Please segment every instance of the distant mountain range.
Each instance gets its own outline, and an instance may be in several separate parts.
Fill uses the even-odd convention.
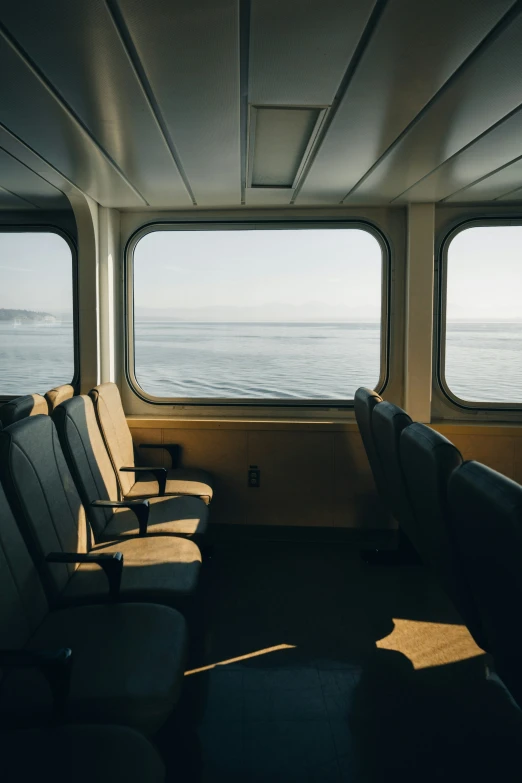
[[[53,323],[57,321],[57,319],[54,315],[44,312],[16,309],[10,309],[0,308],[0,322],[36,323]]]
[[[311,302],[300,305],[295,305],[283,303],[270,303],[254,306],[208,306],[192,308],[150,308],[136,307],[136,315],[138,319],[201,322],[275,322],[348,321],[375,321],[380,319],[380,310],[376,309],[372,311],[366,306],[351,307],[343,306],[330,306],[320,302]]]

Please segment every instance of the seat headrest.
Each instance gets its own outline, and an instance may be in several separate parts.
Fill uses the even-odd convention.
[[[6,403],[0,407],[0,420],[4,427],[6,427],[16,422],[31,416],[39,415],[43,414],[48,416],[49,408],[46,398],[39,394],[32,394],[19,397]]]
[[[395,404],[383,401],[383,402],[375,406],[372,412],[372,428],[377,442],[377,446],[380,454],[382,447],[387,453],[381,456],[391,457],[391,453],[390,449],[397,449],[397,457],[398,455],[398,446],[399,438],[403,430],[412,424],[412,420],[406,412]]]
[[[75,392],[74,387],[68,383],[54,388],[48,391],[45,395],[48,405],[50,414],[59,405],[63,402],[73,397]]]
[[[462,457],[459,451],[447,438],[424,424],[414,422],[406,431],[401,434],[400,447],[400,452],[404,470],[410,473],[431,468],[440,476],[444,476],[448,479],[452,472],[463,463]]]
[[[364,407],[372,409],[376,404],[383,401],[378,393],[365,387],[359,387],[355,393],[354,399],[356,412],[358,407],[360,410]]]

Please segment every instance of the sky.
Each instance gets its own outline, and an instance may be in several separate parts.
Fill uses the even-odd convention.
[[[0,308],[15,309],[22,309],[59,314],[72,312],[72,270],[71,251],[65,240],[57,234],[46,232],[0,232]]]
[[[448,320],[467,319],[471,320],[522,319],[522,226],[513,226],[504,225],[491,227],[471,227],[458,233],[449,246],[448,251],[447,315]]]
[[[294,319],[379,319],[381,292],[381,247],[372,235],[360,229],[322,229],[203,231],[160,231],[148,234],[138,244],[135,251],[135,302],[138,314],[188,318],[245,320]],[[472,227],[461,232],[451,242],[448,252],[448,320],[522,319],[522,226],[504,226]],[[12,233],[0,233],[0,307],[62,313],[70,311],[72,298],[71,254],[67,243],[57,234],[36,232]]]
[[[135,248],[135,304],[137,312],[152,315],[152,309],[167,310],[174,316],[182,310],[212,308],[210,315],[219,307],[221,318],[255,319],[284,318],[300,320],[304,318],[380,318],[382,250],[375,237],[362,229],[313,229],[205,231],[159,231],[146,235]]]

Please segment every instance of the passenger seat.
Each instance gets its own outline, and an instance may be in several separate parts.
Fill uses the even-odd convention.
[[[183,681],[187,644],[186,624],[182,615],[170,607],[145,603],[92,605],[50,611],[39,575],[0,485],[0,723],[8,728],[37,723],[59,717],[78,722],[113,723],[131,726],[147,734],[154,734],[165,721],[178,701]],[[33,420],[53,424],[47,417]],[[64,572],[62,576],[67,577],[67,566],[59,566]],[[75,779],[74,770],[69,769],[71,780]],[[84,750],[88,753],[91,745],[87,743]]]
[[[108,593],[105,571],[106,561],[121,552],[124,559],[119,596],[126,600],[149,600],[185,606],[197,588],[202,557],[199,549],[194,542],[173,536],[147,536],[122,540],[115,543],[95,544],[93,533],[62,451],[54,423],[48,415],[25,419],[0,432],[0,463],[1,477],[13,511],[35,562],[50,600],[55,603],[106,601]],[[137,512],[148,507],[148,501],[135,501]]]
[[[32,394],[15,398],[0,406],[0,422],[4,427],[28,417],[42,414],[47,415],[49,411],[47,400],[41,394]]]
[[[522,668],[521,664],[522,628],[519,615],[522,602],[522,486],[480,463],[471,461],[463,464],[452,473],[449,482],[449,501],[452,513],[453,529],[460,553],[462,568],[473,592],[473,596],[481,616],[486,640],[484,645],[493,656],[496,670],[518,704],[522,709]]]
[[[391,512],[397,521],[418,554],[422,554],[423,548],[418,526],[407,489],[399,455],[399,442],[403,431],[412,425],[412,420],[405,411],[392,403],[384,401],[374,407],[372,414],[372,430],[375,442],[375,447],[380,463],[385,484],[385,495],[388,501]]]
[[[481,619],[460,554],[461,550],[456,541],[448,498],[448,484],[453,473],[462,463],[462,456],[456,447],[441,434],[420,423],[415,423],[403,430],[400,439],[400,458],[407,486],[421,535],[423,560],[431,566],[440,584],[452,601],[479,646],[487,649],[486,637],[483,631]]]
[[[179,449],[178,444],[142,444],[140,448],[167,450],[171,456],[172,467],[168,471],[164,488],[154,473],[154,468],[136,466],[132,437],[125,416],[118,387],[113,383],[104,383],[91,390],[90,395],[93,400],[99,425],[117,477],[123,498],[153,497],[160,495],[188,495],[200,497],[208,504],[213,496],[212,478],[206,471],[194,469],[184,469],[176,467],[177,456]]]
[[[119,492],[115,473],[98,426],[91,397],[81,395],[67,400],[57,407],[52,416],[55,423],[66,460],[74,477],[97,541],[113,539],[124,536],[136,536],[140,534],[138,520],[129,505],[138,501],[119,503]],[[199,497],[180,496],[163,496],[149,499],[147,534],[197,536],[199,541],[207,529],[208,507]],[[96,507],[91,504],[96,500],[115,501],[111,507]]]

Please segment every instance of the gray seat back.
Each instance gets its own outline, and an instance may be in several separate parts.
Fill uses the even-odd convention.
[[[33,394],[19,397],[0,406],[0,420],[5,428],[6,427],[27,417],[38,415],[47,415],[49,411],[47,400],[41,394]]]
[[[73,386],[69,384],[65,384],[54,388],[46,392],[45,397],[48,404],[49,413],[52,413],[56,407],[66,400],[71,399],[74,395],[75,391]]]
[[[93,401],[98,423],[106,446],[113,465],[119,486],[123,496],[128,495],[135,482],[135,474],[128,472],[120,472],[120,467],[133,467],[135,463],[134,448],[131,434],[125,416],[118,387],[113,383],[103,383],[91,390],[89,394]]]
[[[383,502],[388,503],[385,481],[380,462],[376,448],[372,427],[372,415],[376,406],[383,402],[382,398],[374,391],[361,387],[355,392],[354,403],[354,410],[359,430],[374,479],[377,490]]]
[[[522,627],[519,616],[522,599],[522,486],[478,462],[465,463],[451,475],[449,483],[449,502],[452,514],[453,528],[465,572],[481,617],[486,647],[493,654],[498,672],[519,703],[522,704],[522,671],[520,665],[520,652],[522,645]]]
[[[93,542],[92,531],[86,518],[85,511],[62,451],[55,425],[50,416],[37,416],[22,420],[0,432],[0,469],[5,491],[14,514],[50,599],[55,600],[66,585],[77,564],[48,564],[45,557],[51,552],[88,552]]]
[[[95,509],[90,505],[94,499],[119,501],[119,490],[113,467],[98,425],[92,400],[86,394],[66,400],[53,411],[52,418],[56,426],[65,457],[75,481],[96,537],[100,536],[113,515],[112,509]]]
[[[372,417],[372,429],[376,450],[381,468],[385,486],[384,490],[386,499],[391,512],[413,545],[418,549],[418,532],[400,461],[399,448],[399,443],[402,431],[413,423],[411,419],[400,407],[384,401],[373,408]]]
[[[48,611],[48,606],[38,574],[6,498],[4,490],[0,483],[0,649],[8,649],[23,648],[33,633],[43,620]]]
[[[463,566],[453,531],[453,526],[448,497],[448,486],[451,475],[462,463],[462,456],[456,447],[441,434],[422,424],[416,423],[403,430],[400,439],[400,457],[403,471],[419,531],[419,544],[424,561],[431,566],[439,582],[450,598],[479,645],[484,643],[480,619]]]

